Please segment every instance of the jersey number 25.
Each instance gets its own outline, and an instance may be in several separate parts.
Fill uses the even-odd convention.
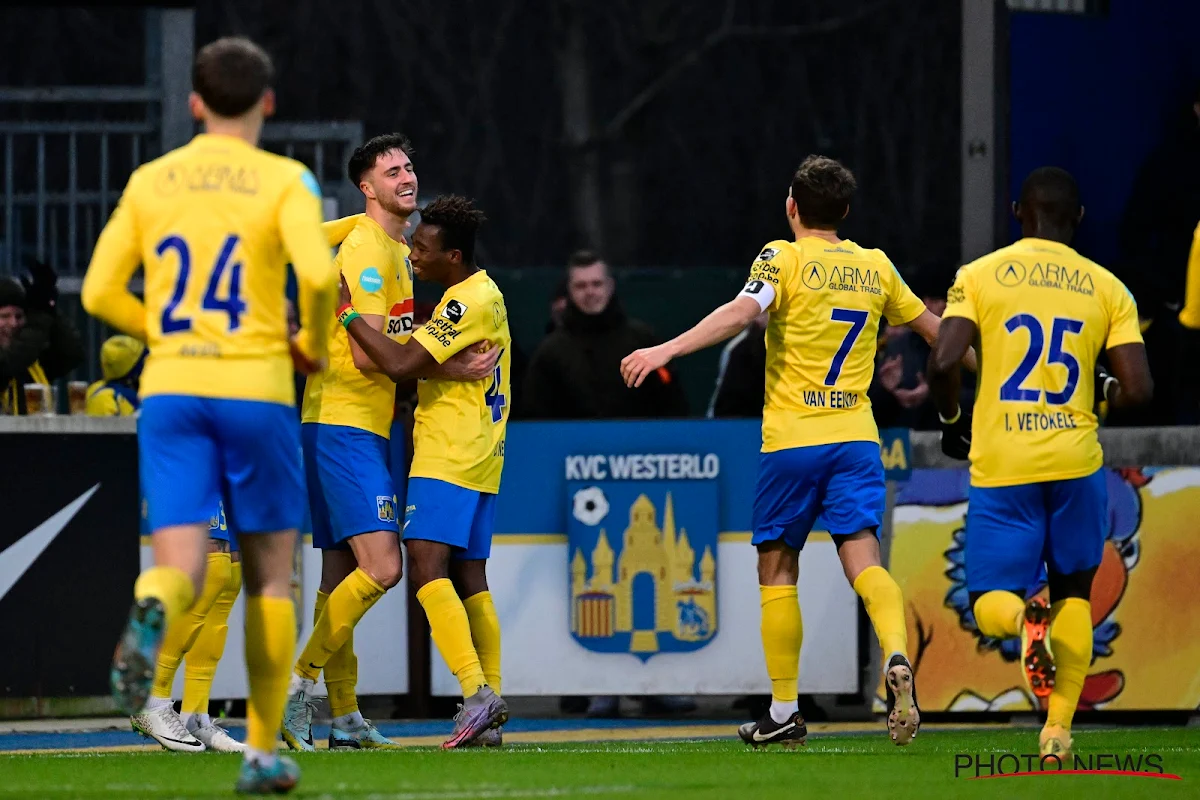
[[[1028,388],[1023,385],[1038,363],[1045,345],[1044,327],[1037,318],[1028,314],[1018,314],[1008,319],[1005,324],[1006,330],[1011,334],[1022,328],[1029,331],[1029,345],[1024,357],[1016,369],[1000,388],[1001,401],[1038,402],[1044,392],[1046,403],[1050,405],[1063,405],[1070,401],[1077,388],[1081,373],[1081,366],[1076,357],[1064,349],[1064,338],[1067,333],[1078,334],[1083,330],[1084,321],[1065,318],[1053,318],[1046,363],[1063,365],[1067,372],[1067,380],[1062,392],[1039,388]]]

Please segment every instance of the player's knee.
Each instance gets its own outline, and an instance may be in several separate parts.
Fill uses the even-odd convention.
[[[1090,601],[1092,583],[1097,569],[1092,568],[1067,574],[1048,572],[1047,581],[1051,604],[1070,598],[1078,598]]]
[[[403,573],[402,562],[398,554],[395,558],[388,558],[380,559],[375,563],[371,564],[367,571],[376,582],[386,590],[390,590],[400,582]]]

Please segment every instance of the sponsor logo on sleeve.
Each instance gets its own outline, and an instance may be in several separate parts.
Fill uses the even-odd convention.
[[[377,267],[371,266],[365,269],[360,275],[359,282],[360,286],[365,290],[372,293],[379,291],[383,286],[383,278]]]
[[[455,324],[460,324],[468,309],[467,306],[457,300],[452,299],[447,302],[440,315]]]

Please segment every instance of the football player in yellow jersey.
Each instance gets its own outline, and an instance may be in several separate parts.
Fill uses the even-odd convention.
[[[319,184],[302,164],[258,149],[263,120],[275,110],[270,57],[248,39],[221,39],[199,50],[194,65],[190,109],[206,130],[188,144],[136,169],[99,239],[81,291],[86,311],[148,344],[150,353],[142,376],[139,454],[156,564],[141,574],[135,586],[135,604],[114,658],[112,681],[118,708],[135,715],[145,706],[164,632],[189,609],[204,583],[210,515],[222,493],[243,552],[246,604],[246,654],[249,689],[246,757],[237,786],[241,792],[287,792],[298,780],[296,764],[275,754],[297,631],[290,584],[295,536],[303,511],[294,499],[303,492],[299,423],[294,408],[293,367],[315,372],[326,354],[328,319],[336,299],[336,275],[322,228]],[[285,289],[289,256],[297,277],[302,330],[288,339]],[[144,269],[145,304],[129,291],[127,284],[140,263]]]
[[[442,747],[500,744],[499,726],[508,720],[508,708],[500,693],[500,627],[485,575],[504,458],[508,405],[511,340],[503,296],[486,272],[477,268],[474,258],[476,232],[484,217],[467,199],[453,196],[438,198],[421,211],[421,221],[413,235],[412,263],[417,277],[447,287],[431,318],[405,345],[389,339],[361,319],[352,304],[347,283],[343,278],[339,318],[373,362],[395,381],[418,374],[468,348],[485,349],[500,356],[489,379],[466,383],[432,379],[419,381],[413,453],[403,537],[410,557],[410,579],[428,618],[434,642],[463,689],[464,702],[452,734]]]
[[[171,626],[159,652],[155,677],[150,699],[145,709],[131,718],[133,730],[154,739],[167,750],[178,752],[245,752],[246,746],[235,740],[208,715],[211,690],[218,664],[224,653],[230,613],[240,591],[242,571],[237,536],[229,527],[222,501],[210,521],[206,577],[203,590],[182,620]],[[174,712],[171,691],[179,666],[186,659],[181,715]]]
[[[400,581],[402,564],[396,507],[405,487],[394,488],[388,456],[396,387],[329,314],[330,350],[328,370],[308,377],[303,406],[302,439],[313,526],[313,543],[322,550],[322,579],[316,602],[314,629],[294,668],[283,724],[283,738],[291,749],[313,750],[311,696],[316,681],[324,668],[333,719],[328,743],[331,750],[397,747],[360,714],[356,698],[357,664],[353,648],[353,628],[382,595]],[[365,195],[366,210],[342,242],[334,264],[353,286],[354,302],[366,324],[397,342],[408,341],[413,329],[413,286],[408,247],[403,236],[410,215],[416,211],[418,183],[407,138],[397,133],[373,138],[351,153],[347,173]],[[491,374],[496,355],[465,352],[443,364],[434,364],[421,376],[477,381]]]
[[[1035,696],[1049,697],[1047,720],[1039,739],[1040,754],[1067,758],[1071,748],[1071,724],[1092,655],[1091,583],[1100,563],[1108,524],[1107,492],[1095,412],[1097,384],[1110,407],[1121,408],[1149,402],[1153,389],[1135,303],[1125,286],[1108,271],[1078,254],[1069,245],[1084,213],[1075,179],[1059,168],[1039,168],[1026,179],[1014,212],[1022,227],[1023,239],[960,268],[947,297],[947,310],[929,362],[930,383],[943,424],[942,451],[972,462],[965,549],[966,582],[979,632],[1000,639],[1022,636],[1024,673]],[[975,342],[981,369],[972,416],[959,407],[959,375],[954,365]],[[1025,602],[1045,564],[1051,606],[1037,597]],[[1106,351],[1115,377],[1096,369],[1097,358]]]
[[[837,237],[837,227],[847,214],[856,183],[850,171],[833,159],[810,155],[794,174],[785,210],[795,241],[771,241],[753,262],[748,283],[736,299],[718,308],[692,329],[663,344],[631,353],[620,367],[628,385],[639,386],[647,375],[677,357],[711,346],[738,333],[763,311],[769,312],[762,450],[752,517],[752,542],[758,549],[763,644],[768,675],[772,682],[772,706],[760,721],[743,724],[738,734],[751,746],[803,743],[807,730],[797,704],[798,665],[803,625],[796,590],[799,551],[819,517],[833,537],[846,577],[865,602],[885,657],[889,732],[896,745],[907,745],[917,733],[919,716],[907,646],[901,590],[881,564],[877,535],[885,508],[885,482],[878,435],[868,396],[881,320],[910,327],[929,342],[935,338],[939,321],[907,286],[885,254]]]

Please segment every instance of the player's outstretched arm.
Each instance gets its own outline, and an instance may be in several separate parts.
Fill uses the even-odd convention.
[[[639,387],[649,374],[663,367],[676,357],[693,353],[728,339],[741,331],[762,312],[759,303],[749,296],[740,295],[733,300],[717,308],[691,329],[664,343],[653,347],[636,350],[621,361],[621,373],[628,387]]]
[[[918,316],[919,317],[906,325],[919,335],[933,348],[938,338],[942,319],[927,309]],[[960,363],[972,372],[977,372],[977,359],[973,347],[968,347],[967,351]]]
[[[322,231],[329,246],[333,247],[341,244],[366,214],[357,214],[322,223]]]
[[[1150,371],[1145,346],[1141,343],[1129,343],[1116,346],[1106,351],[1113,375],[1098,369],[1097,387],[1103,399],[1107,400],[1111,408],[1128,408],[1149,403],[1153,394],[1153,381]]]
[[[100,235],[81,288],[81,303],[89,314],[142,341],[146,340],[145,306],[127,287],[141,260],[141,255],[136,222],[129,200],[127,189]]]

